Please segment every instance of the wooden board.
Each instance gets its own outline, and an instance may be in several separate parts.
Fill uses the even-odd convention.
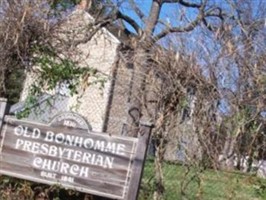
[[[133,161],[136,157],[136,147],[138,142],[137,138],[113,136],[106,134],[89,132],[82,129],[75,129],[68,127],[53,127],[43,124],[28,121],[18,120],[12,117],[6,116],[4,120],[4,124],[1,132],[0,143],[0,173],[15,177],[46,184],[59,184],[64,187],[74,189],[83,192],[115,199],[126,199],[127,192],[129,187],[129,182],[132,171]]]

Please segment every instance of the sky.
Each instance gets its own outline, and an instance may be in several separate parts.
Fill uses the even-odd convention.
[[[181,20],[176,20],[183,14],[175,12],[179,10],[178,4],[164,4],[161,11],[160,18],[164,23],[168,23],[172,25],[177,25],[177,22]],[[143,28],[144,26],[137,14],[136,14],[132,8],[132,6],[130,3],[130,1],[122,1],[123,3],[120,6],[120,10],[127,15],[131,17],[135,20],[136,20],[139,25]],[[134,1],[136,4],[147,17],[149,13],[152,1],[153,0],[136,0]],[[189,13],[188,17],[189,16],[193,15],[193,10],[195,11],[195,9],[191,9],[190,10],[188,13]],[[163,26],[158,26],[158,29],[157,27],[156,32],[158,32],[162,27]],[[134,29],[132,27],[128,26],[128,27],[130,31],[134,31]],[[118,0],[115,0],[115,3],[119,4],[121,1]],[[182,12],[186,12],[184,9]]]
[[[184,37],[185,41],[187,41],[186,45],[186,49],[188,54],[197,51],[198,63],[204,66],[204,61],[215,63],[218,55],[215,51],[219,52],[221,48],[220,46],[212,43],[215,41],[215,33],[211,33],[206,30],[204,31],[196,29],[190,33],[178,34],[178,37]],[[219,61],[216,65],[217,65],[217,73],[219,85],[221,89],[231,90],[233,92],[237,92],[237,81],[239,78],[239,72],[238,67],[234,61],[230,61],[229,56],[221,59]],[[181,6],[181,7],[177,4],[165,4],[162,9],[161,13],[160,18],[164,23],[168,23],[172,26],[181,26],[194,19],[197,14],[197,9],[186,8]],[[260,12],[264,12],[263,10],[263,6],[266,6],[266,0],[265,2],[258,0],[251,0],[252,4],[244,4],[250,1],[248,0],[241,4],[242,8],[250,11],[251,19],[258,20],[260,16]],[[135,13],[132,8],[130,4],[130,0],[123,1],[123,0],[113,0],[117,3],[124,1],[121,5],[121,11],[134,19],[143,27],[144,25]],[[225,9],[229,14],[234,15],[233,9],[237,9],[237,3],[236,7],[225,2],[234,2],[234,0],[212,0],[208,2],[217,4]],[[141,9],[143,13],[147,16],[149,12],[151,5],[152,0],[135,0],[136,5]],[[221,104],[221,110],[227,113],[228,111],[228,106],[225,100]],[[160,25],[155,29],[155,33],[160,32],[165,26]],[[134,33],[134,29],[127,24],[127,28]],[[191,2],[197,2],[197,0],[188,0]],[[206,41],[199,41],[202,37]],[[176,44],[178,48],[178,40],[176,40]],[[206,66],[211,64],[210,63],[206,63]],[[259,5],[260,2],[265,5]],[[265,28],[266,26],[266,18],[265,21]],[[250,5],[253,7],[250,9]]]

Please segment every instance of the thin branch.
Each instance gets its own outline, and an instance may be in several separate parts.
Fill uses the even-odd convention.
[[[123,20],[130,24],[135,30],[140,36],[142,34],[142,30],[135,20],[134,20],[130,17],[126,15],[125,15],[118,10],[111,15],[105,17],[97,22],[94,23],[92,27],[90,27],[86,34],[82,39],[74,41],[73,44],[75,46],[80,45],[78,44],[86,43],[103,27],[105,27],[110,24],[117,20]]]
[[[188,32],[193,30],[196,26],[200,24],[200,22],[205,18],[201,15],[199,15],[194,21],[190,22],[187,26],[181,27],[172,27],[165,30],[161,32],[154,37],[154,41],[157,41],[164,37],[170,33],[175,33]]]
[[[225,16],[222,11],[221,8],[217,7],[213,7],[215,8],[212,8],[207,11],[206,10],[205,17],[202,21],[205,26],[206,26],[208,30],[213,31],[217,31],[218,28],[213,26],[209,23],[207,21],[207,17],[214,17],[218,18],[223,21],[224,20],[224,16]],[[218,13],[216,12],[214,11],[218,11]]]
[[[111,23],[113,21],[110,19],[108,20],[104,20],[98,23],[89,29],[84,37],[81,39],[73,41],[72,46],[76,46],[80,44],[84,44],[91,40],[92,37],[103,27],[105,27]]]
[[[117,19],[121,19],[125,21],[131,25],[135,30],[138,34],[139,35],[141,35],[142,31],[142,30],[135,20],[130,17],[126,15],[125,15],[119,11],[118,10],[115,17],[115,21]]]
[[[209,24],[205,18],[203,19],[203,23],[209,31],[213,32],[215,29],[212,25]]]
[[[223,13],[221,8],[217,7],[212,7],[214,8],[209,8],[211,9],[207,10],[205,15],[207,16],[205,17],[216,17],[222,19],[220,20],[224,20],[224,17],[227,16]]]
[[[199,8],[199,13],[195,20],[191,22],[187,25],[182,27],[169,27],[164,30],[158,34],[153,38],[154,43],[155,42],[159,40],[164,37],[170,33],[174,33],[187,32],[192,31],[195,27],[201,23],[205,16],[204,10],[206,6],[207,0],[205,0],[203,4],[202,2],[200,9]]]
[[[183,6],[193,8],[201,8],[202,4],[193,3],[187,2],[183,0],[163,0],[162,3],[178,3],[182,5]]]
[[[130,34],[131,33],[127,27],[126,26],[124,22],[123,23],[123,19],[118,19],[118,26],[120,26],[123,31],[127,34]]]
[[[143,12],[141,10],[136,4],[134,1],[135,0],[130,0],[129,2],[132,7],[141,20],[143,20],[145,16]]]
[[[185,2],[181,0],[165,0],[162,2],[167,3],[172,3],[177,2],[175,3],[180,3],[185,6],[190,7],[199,8],[199,13],[196,19],[191,22],[187,25],[182,27],[169,27],[164,30],[158,34],[154,37],[154,42],[155,42],[166,36],[167,34],[172,33],[176,33],[187,32],[191,31],[202,22],[209,30],[213,31],[215,28],[210,25],[207,21],[206,18],[211,17],[216,17],[222,20],[224,20],[224,15],[219,7],[215,7],[211,8],[206,11],[203,10],[205,9],[207,2],[207,0],[204,1],[201,5],[192,3]]]

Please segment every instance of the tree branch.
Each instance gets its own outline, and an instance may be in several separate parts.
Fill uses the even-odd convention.
[[[132,7],[141,20],[143,20],[145,16],[144,14],[136,4],[134,1],[135,0],[130,0],[129,2]]]
[[[115,11],[115,12],[98,20],[92,24],[91,23],[88,27],[87,33],[86,33],[83,38],[76,40],[72,42],[72,46],[76,46],[83,43],[87,43],[100,29],[107,26],[115,21],[120,19],[125,21],[133,27],[140,36],[142,34],[142,30],[135,20],[134,20],[130,17],[126,15],[125,15],[118,10]],[[127,31],[129,30],[124,27],[126,29],[123,29]]]
[[[221,19],[222,20],[224,20],[224,15],[225,17],[224,13],[223,13],[221,8],[217,7],[212,7],[214,8],[211,8],[204,13],[206,13],[205,16],[208,17],[217,17]],[[217,11],[216,13],[214,12]]]
[[[202,4],[193,3],[187,2],[183,0],[163,0],[162,3],[178,3],[186,7],[195,8],[201,8]]]
[[[153,38],[154,43],[155,42],[159,40],[164,37],[170,33],[174,33],[187,32],[191,31],[198,25],[202,22],[205,17],[205,15],[204,8],[205,10],[207,0],[205,0],[201,5],[199,9],[199,13],[195,20],[194,20],[187,25],[182,27],[169,27],[162,31]],[[180,2],[180,0],[166,0],[163,2],[167,2],[166,1],[170,3],[171,2]]]
[[[206,18],[211,17],[216,17],[222,20],[224,20],[224,15],[222,12],[221,8],[217,7],[214,7],[209,9],[205,11],[203,10],[206,8],[207,0],[206,0],[201,4],[199,4],[189,3],[182,0],[164,0],[163,3],[179,3],[183,5],[188,7],[199,8],[199,13],[196,19],[187,25],[183,27],[169,27],[164,30],[158,34],[154,37],[154,42],[155,42],[166,36],[167,34],[172,33],[188,32],[191,31],[198,25],[199,25],[202,21],[204,25],[211,31],[215,30],[216,28],[212,26],[208,23]]]
[[[221,19],[223,22],[224,18],[224,14],[222,12],[221,8],[217,7],[213,7],[215,8],[212,8],[207,11],[206,10],[205,17],[203,20],[203,23],[207,28],[208,29],[211,31],[215,31],[219,28],[212,26],[212,25],[208,23],[206,18],[209,17],[215,17]],[[218,11],[218,13],[215,13],[215,11]]]
[[[121,19],[127,22],[128,23],[134,28],[138,35],[141,35],[142,34],[142,30],[135,20],[134,20],[130,17],[126,15],[125,15],[119,11],[117,11],[115,18],[115,20],[120,19]]]
[[[72,42],[72,46],[76,46],[75,47],[80,44],[84,44],[91,40],[91,39],[101,28],[105,27],[111,23],[113,21],[111,19],[107,20],[102,20],[102,21],[97,23],[91,27],[90,26],[87,32],[83,38],[81,39],[76,40]]]
[[[148,37],[152,36],[152,34],[158,21],[160,12],[161,10],[162,4],[157,0],[153,0],[149,15],[149,18],[147,20],[145,29],[145,33]]]
[[[188,32],[193,30],[204,18],[203,16],[199,15],[194,21],[190,22],[187,26],[181,27],[173,27],[166,29],[155,36],[154,39],[155,42],[166,36],[167,34],[172,33]]]

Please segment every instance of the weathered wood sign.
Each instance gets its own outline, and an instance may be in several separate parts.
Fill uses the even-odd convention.
[[[75,128],[90,130],[92,129],[88,122],[81,116],[79,114],[72,112],[63,112],[58,114],[50,121],[49,125],[55,127],[61,127],[65,126]]]
[[[77,190],[83,192],[97,195],[114,199],[136,199],[147,146],[149,137],[149,132],[145,137],[135,138],[112,136],[101,133],[94,133],[85,129],[69,127],[70,126],[76,124],[72,121],[79,121],[74,114],[72,120],[64,120],[62,113],[57,119],[54,119],[50,125],[36,123],[31,121],[19,120],[14,117],[4,116],[0,140],[0,173],[11,176],[46,184],[59,184],[64,187]],[[59,126],[55,126],[56,123],[62,124],[67,123],[68,127]],[[79,123],[83,124],[82,119]]]

